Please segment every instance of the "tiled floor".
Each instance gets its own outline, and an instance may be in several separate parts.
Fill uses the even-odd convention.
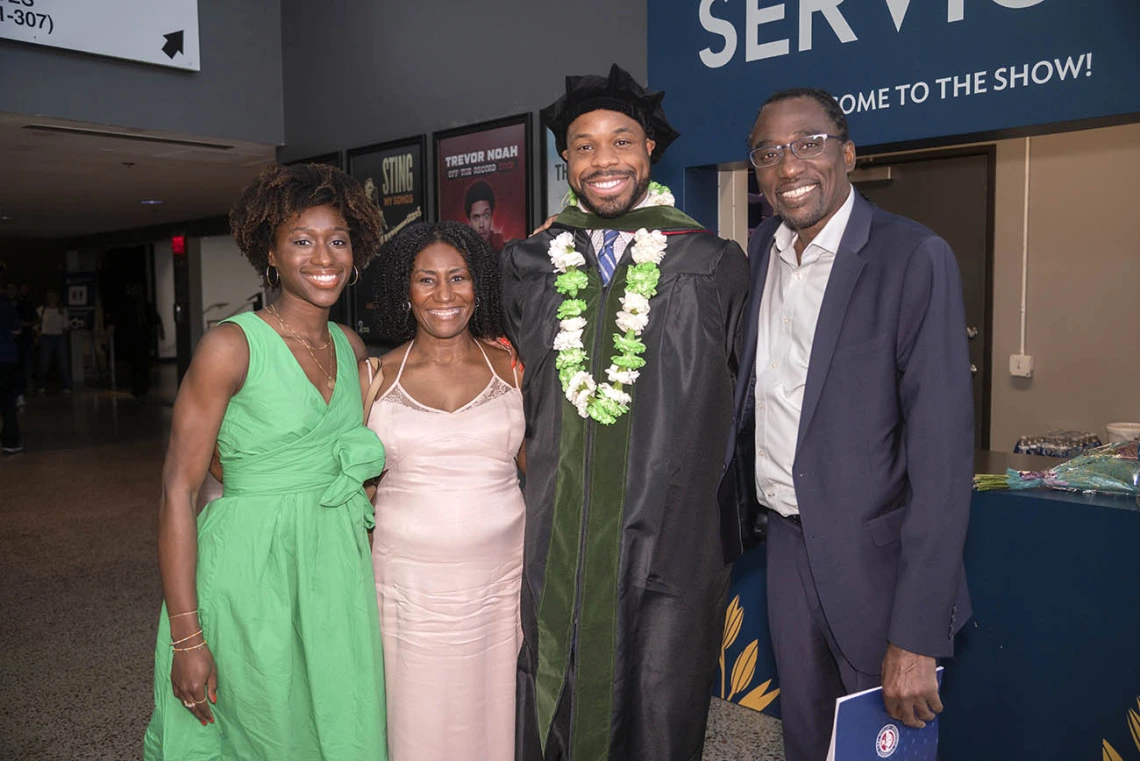
[[[154,638],[161,595],[155,550],[156,508],[170,410],[171,368],[164,367],[153,400],[141,405],[128,396],[93,391],[67,396],[30,397],[22,419],[27,453],[0,460],[0,759],[7,761],[48,761],[80,759],[139,759],[141,739],[153,703],[152,676]],[[747,709],[713,700],[704,761],[782,761],[779,721]]]

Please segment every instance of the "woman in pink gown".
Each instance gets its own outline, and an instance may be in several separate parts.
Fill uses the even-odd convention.
[[[381,303],[389,337],[408,342],[382,357],[379,373],[365,372],[365,380],[374,396],[366,423],[385,443],[388,464],[374,497],[376,517],[372,551],[385,658],[390,761],[510,761],[514,758],[515,672],[521,642],[519,598],[523,553],[524,505],[518,479],[524,430],[523,404],[513,355],[493,343],[501,333],[497,258],[471,228],[454,222],[410,226],[390,243],[377,260],[385,293]]]

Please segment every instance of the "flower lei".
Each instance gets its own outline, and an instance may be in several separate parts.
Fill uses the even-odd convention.
[[[548,251],[553,267],[559,274],[555,282],[555,289],[565,297],[556,313],[561,327],[552,346],[559,353],[555,362],[566,398],[575,406],[580,417],[593,419],[601,424],[610,425],[629,409],[632,398],[623,388],[634,384],[646,362],[641,356],[647,348],[639,338],[648,324],[651,298],[655,295],[660,275],[659,265],[665,254],[667,239],[661,231],[642,228],[635,233],[630,253],[635,264],[628,267],[625,293],[620,300],[622,308],[616,315],[616,325],[622,332],[613,335],[616,354],[606,372],[608,382],[598,383],[586,367],[588,359],[582,339],[587,323],[585,312],[588,304],[577,295],[588,283],[587,275],[578,268],[586,264],[583,255],[574,249],[574,235],[570,232],[562,232],[551,241]],[[645,205],[673,205],[674,199],[668,188],[658,183],[651,183]],[[568,205],[576,205],[577,198],[571,193]]]

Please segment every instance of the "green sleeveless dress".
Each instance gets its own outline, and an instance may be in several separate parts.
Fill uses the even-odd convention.
[[[154,712],[143,743],[146,761],[285,761],[383,761],[387,757],[383,660],[370,551],[365,530],[373,525],[372,506],[360,485],[383,471],[384,449],[374,433],[362,425],[362,403],[354,351],[339,327],[329,324],[337,355],[337,384],[327,406],[277,332],[252,312],[226,320],[243,328],[249,347],[249,370],[242,389],[231,399],[217,437],[224,473],[224,495],[208,504],[199,517],[197,583],[200,622],[217,666],[218,695],[213,724],[203,727],[173,694],[170,681],[172,650],[166,607],[160,617],[155,653]]]

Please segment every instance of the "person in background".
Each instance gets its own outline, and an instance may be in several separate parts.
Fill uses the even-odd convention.
[[[127,359],[130,369],[132,395],[140,401],[149,393],[155,350],[155,341],[164,338],[163,324],[153,304],[147,300],[143,286],[137,283],[131,283],[126,286],[125,300],[114,327],[116,354]]]
[[[963,560],[972,482],[973,438],[972,395],[962,289],[954,253],[944,241],[917,223],[874,207],[848,181],[856,156],[843,112],[829,93],[816,89],[792,89],[773,94],[761,108],[748,140],[758,185],[778,215],[759,227],[750,240],[751,288],[735,401],[735,446],[725,456],[723,497],[746,515],[766,508],[769,625],[780,682],[785,756],[788,761],[817,761],[827,755],[837,697],[882,685],[886,711],[898,721],[919,728],[941,711],[935,659],[952,655],[955,634],[971,616]]]
[[[8,284],[8,297],[15,306],[20,323],[20,334],[15,338],[19,355],[18,363],[20,371],[17,380],[17,405],[23,408],[28,387],[33,354],[36,338],[36,308],[31,296],[30,287],[26,284],[19,285]]]
[[[20,369],[19,355],[16,339],[21,330],[20,320],[15,306],[7,291],[0,292],[0,417],[2,417],[2,429],[0,429],[0,450],[5,455],[17,454],[23,450],[18,417],[17,401]]]
[[[494,213],[496,204],[494,191],[490,184],[483,180],[477,180],[468,187],[465,196],[465,208],[469,226],[478,233],[495,254],[501,252],[505,244],[502,234],[494,229]]]
[[[48,291],[46,295],[46,303],[37,310],[39,341],[39,366],[37,376],[38,387],[41,393],[46,390],[48,374],[53,363],[55,365],[61,387],[64,393],[71,393],[71,379],[69,369],[67,333],[69,329],[67,310],[59,306],[59,295],[57,291]]]
[[[201,340],[175,400],[159,510],[159,556],[164,602],[155,649],[154,711],[143,742],[146,761],[241,759],[245,761],[383,761],[386,757],[383,659],[366,529],[372,525],[372,507],[361,484],[383,472],[384,447],[363,424],[358,364],[367,354],[353,331],[328,321],[330,308],[375,254],[380,234],[378,210],[358,182],[333,167],[313,165],[267,167],[236,201],[229,220],[237,245],[270,285],[280,285],[280,297],[265,310],[238,314],[209,331]],[[196,516],[195,501],[217,444],[225,492]]]
[[[373,560],[385,655],[390,757],[393,761],[510,761],[514,758],[515,676],[520,643],[519,594],[523,554],[524,506],[517,471],[523,464],[524,421],[519,377],[510,354],[494,340],[503,334],[497,256],[476,232],[459,222],[410,225],[383,248],[378,266],[385,291],[379,303],[385,334],[406,342],[383,357],[378,372],[367,372],[363,381],[377,399],[368,408],[368,425],[386,444],[389,465],[373,499],[376,515]]]

